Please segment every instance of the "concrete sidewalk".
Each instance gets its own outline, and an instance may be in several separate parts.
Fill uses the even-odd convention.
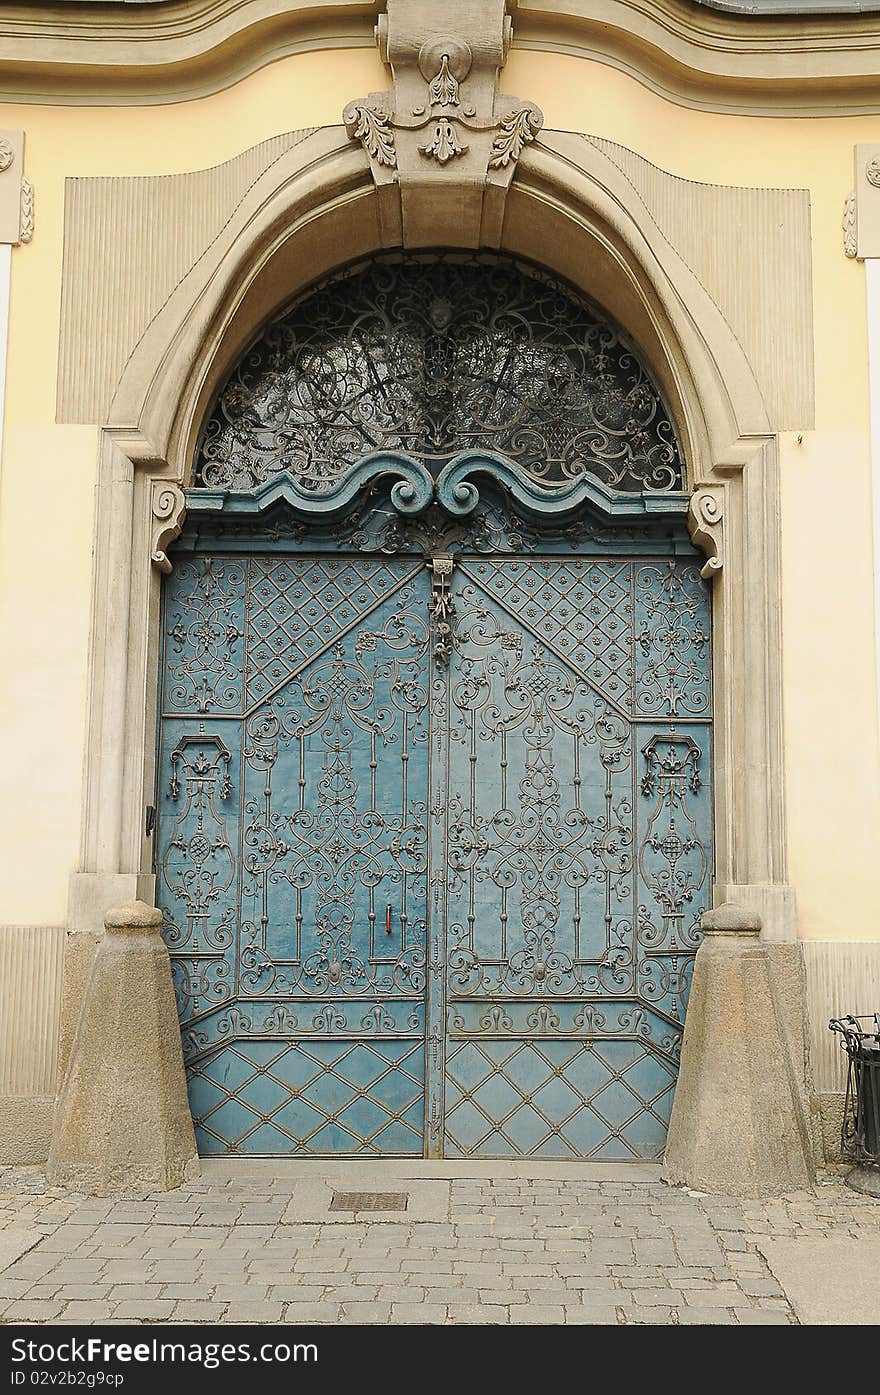
[[[836,1173],[822,1177],[816,1190],[773,1201],[740,1201],[667,1188],[655,1166],[559,1163],[313,1162],[260,1161],[204,1162],[202,1180],[167,1195],[98,1199],[50,1189],[37,1169],[0,1168],[0,1323],[191,1322],[311,1323],[752,1324],[828,1321],[880,1322],[880,1292],[853,1308],[851,1287],[841,1280],[855,1266],[880,1264],[880,1203],[849,1191]],[[405,1205],[406,1210],[330,1210],[335,1198],[362,1207],[364,1193],[383,1193],[382,1206]]]

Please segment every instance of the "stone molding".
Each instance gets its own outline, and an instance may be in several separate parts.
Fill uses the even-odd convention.
[[[700,109],[756,115],[815,116],[880,112],[876,75],[880,58],[880,18],[877,14],[764,16],[741,15],[672,0],[519,0],[516,43],[519,48],[565,53],[615,66],[671,101]],[[350,46],[366,48],[372,44],[375,0],[234,0],[175,0],[153,15],[151,6],[96,3],[49,7],[33,0],[3,7],[0,46],[0,101],[63,104],[150,104],[195,99],[231,86],[254,71],[291,54]]]
[[[69,179],[66,188],[57,420],[105,424],[129,363],[138,359],[173,302],[189,293],[202,265],[222,277],[221,255],[230,256],[242,229],[267,201],[283,201],[285,189],[303,182],[308,162],[314,160],[317,180],[327,179],[334,160],[341,198],[358,197],[366,184],[367,155],[337,127],[278,135],[209,170],[172,176]],[[813,422],[812,275],[809,195],[806,191],[738,188],[698,183],[673,176],[622,146],[599,138],[544,130],[520,155],[509,191],[492,191],[508,205],[527,176],[523,162],[535,170],[570,160],[575,182],[582,170],[609,188],[608,218],[639,221],[653,247],[644,255],[658,255],[670,267],[678,260],[696,278],[740,344],[766,409],[766,422],[775,430],[807,430]],[[408,190],[409,211],[428,224],[440,203],[454,209],[469,199],[475,222],[483,205],[468,186],[460,159],[442,167],[417,157],[438,176]],[[376,189],[372,206],[380,216],[379,245],[400,246],[400,197],[395,183]],[[286,284],[291,295],[332,266],[329,258],[304,268],[291,266]],[[158,224],[179,229],[158,251],[151,230]],[[93,295],[93,266],[101,255],[103,296]],[[531,198],[540,207],[539,173],[528,173]],[[544,261],[553,251],[537,245],[532,254]],[[582,272],[575,262],[566,271],[576,284]],[[745,261],[740,254],[744,241],[755,249]],[[457,246],[460,228],[454,226],[450,241]],[[366,212],[367,233],[376,220]]]
[[[723,488],[702,488],[691,496],[688,512],[688,526],[692,541],[706,553],[707,561],[701,569],[701,574],[706,580],[722,569],[724,560],[723,551],[723,517],[724,513]]]
[[[702,914],[701,926],[704,936],[732,934],[756,936],[760,934],[762,924],[760,915],[750,909],[731,902],[725,902]]]
[[[466,247],[496,247],[500,244],[505,198],[518,159],[526,145],[534,141],[544,122],[536,104],[498,93],[498,76],[511,46],[513,0],[449,0],[439,13],[424,0],[388,0],[386,13],[380,14],[375,33],[383,61],[392,69],[393,91],[371,93],[348,103],[342,115],[346,131],[366,152],[381,201],[386,237],[408,247],[454,244]],[[458,195],[453,199],[443,197],[453,163]]]
[[[61,334],[58,369],[57,420],[64,422],[106,422],[110,401],[127,359],[163,306],[190,271],[224,233],[263,176],[293,148],[313,134],[310,128],[273,137],[212,168],[190,173],[154,177],[68,178],[65,182],[65,230],[62,275]],[[109,302],[107,312],[96,314],[93,277],[99,244],[103,295]],[[154,227],[175,228],[175,235],[156,242]]]

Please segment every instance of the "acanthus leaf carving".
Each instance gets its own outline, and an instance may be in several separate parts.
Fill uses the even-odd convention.
[[[169,574],[173,568],[166,550],[181,533],[186,512],[186,496],[178,484],[166,480],[155,480],[153,484],[151,506],[151,561],[163,574]]]
[[[430,83],[429,88],[429,96],[431,104],[445,106],[450,105],[455,106],[459,105],[459,83],[455,76],[450,70],[448,54],[444,53],[441,57],[440,69]]]
[[[501,121],[499,130],[493,139],[489,162],[490,168],[504,168],[517,161],[525,145],[533,140],[543,124],[543,115],[537,107],[529,105],[516,109]]]
[[[386,108],[367,102],[351,102],[343,113],[344,126],[351,140],[360,141],[371,160],[392,169],[397,164],[397,152],[395,146],[395,134],[390,127],[390,114]]]
[[[34,188],[32,183],[28,178],[24,177],[21,182],[20,209],[20,243],[30,243],[33,237],[35,222]]]
[[[387,109],[367,101],[351,103],[344,111],[343,118],[349,139],[359,139],[370,159],[382,166],[394,168],[397,160],[394,131],[390,127],[390,114]]]
[[[845,255],[851,259],[857,257],[856,220],[856,194],[852,190],[847,196],[845,201],[842,222]]]
[[[691,498],[688,510],[688,526],[692,542],[706,554],[707,560],[701,569],[701,575],[707,580],[722,570],[724,564],[723,531],[724,506],[722,488],[707,488],[698,489]]]

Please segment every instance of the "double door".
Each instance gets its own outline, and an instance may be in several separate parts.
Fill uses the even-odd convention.
[[[709,597],[694,559],[676,556],[381,556],[352,554],[196,555],[179,560],[165,590],[156,848],[159,896],[177,991],[192,1109],[201,1153],[645,1159],[659,1154],[665,1140],[700,912],[708,905],[711,853]]]

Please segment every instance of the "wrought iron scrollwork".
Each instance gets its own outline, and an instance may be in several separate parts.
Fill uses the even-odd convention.
[[[454,608],[450,586],[454,562],[451,556],[439,556],[431,559],[428,565],[431,571],[432,591],[430,606],[432,627],[434,638],[434,660],[441,667],[448,663],[452,648],[452,623]]]
[[[327,281],[273,322],[244,356],[219,394],[203,435],[194,481],[198,487],[251,490],[285,470],[302,486],[320,493],[372,452],[402,451],[425,463],[434,473],[463,450],[487,450],[500,453],[527,475],[558,483],[590,474],[612,490],[673,492],[683,488],[682,458],[670,416],[638,356],[618,327],[567,287],[532,268],[508,260],[448,253],[379,259]]]

